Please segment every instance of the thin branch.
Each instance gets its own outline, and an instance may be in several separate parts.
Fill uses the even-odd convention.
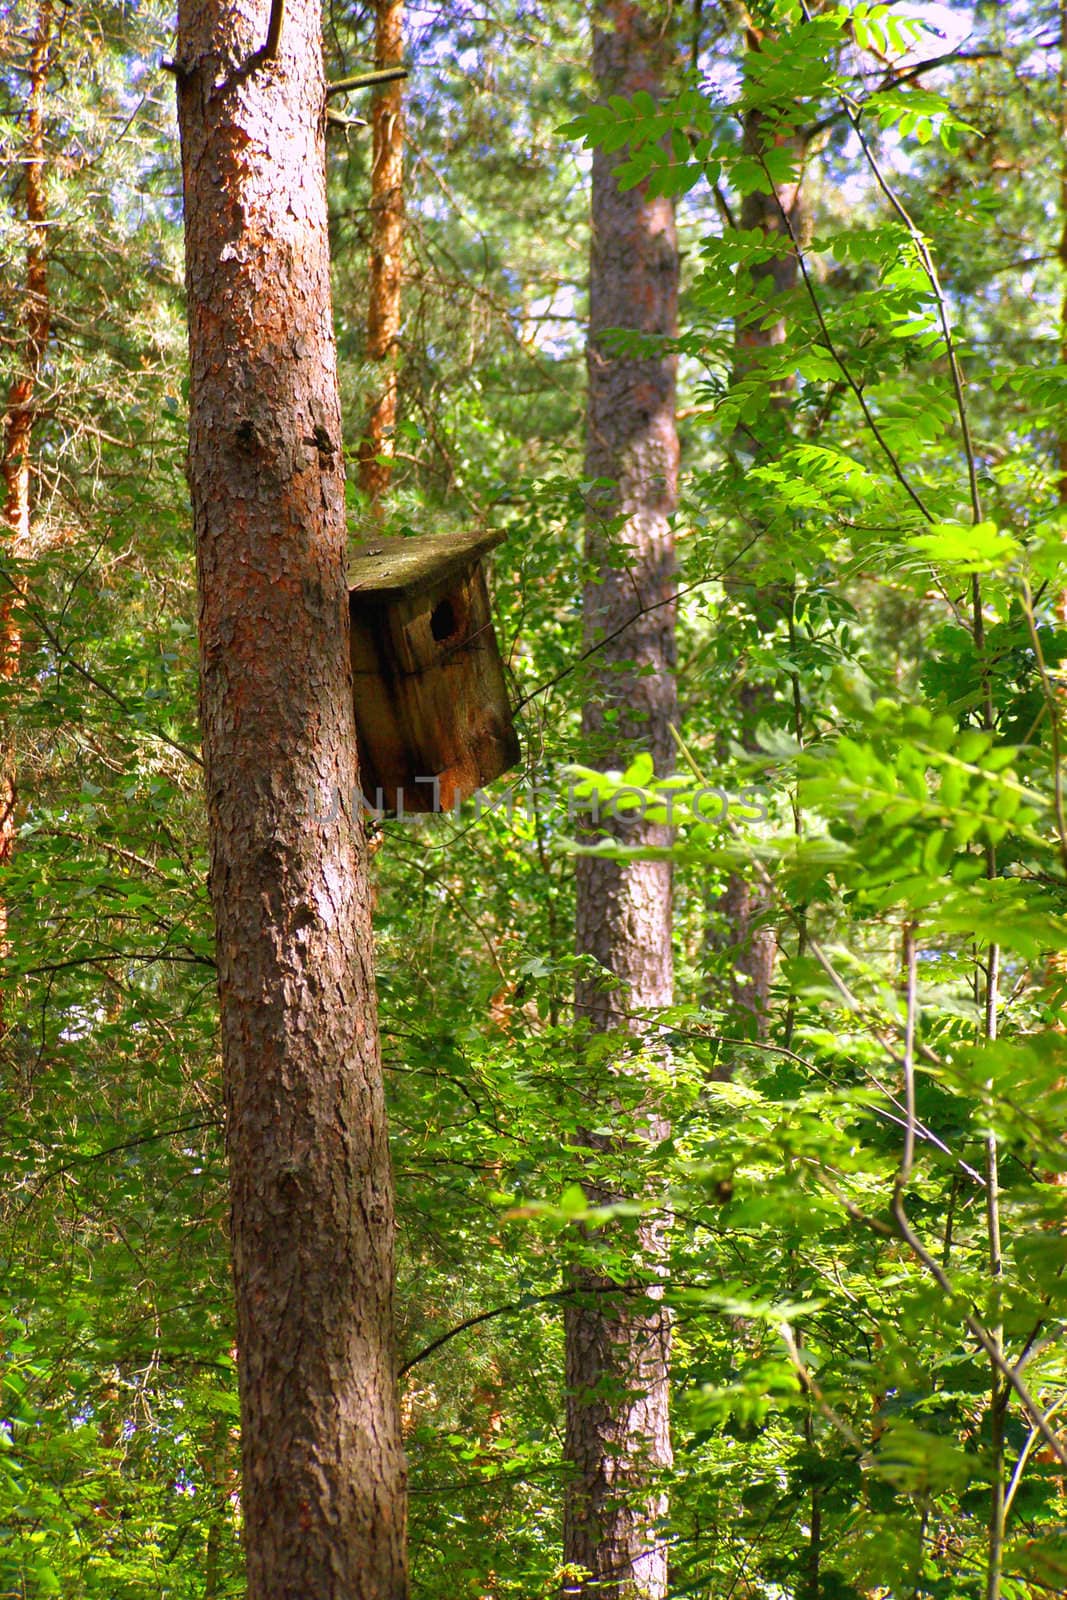
[[[407,78],[410,72],[410,68],[403,66],[391,66],[343,78],[326,84],[326,93],[327,99],[339,94],[344,94],[360,89],[387,83]]]
[[[645,1292],[642,1285],[621,1285],[613,1284],[572,1286],[536,1295],[525,1296],[515,1301],[478,1313],[454,1326],[425,1346],[399,1368],[397,1376],[401,1379],[413,1368],[464,1332],[495,1318],[517,1313],[538,1305],[549,1304],[591,1293],[609,1293],[631,1296]],[[648,1288],[659,1287],[659,1284],[650,1284]]]
[[[907,1016],[903,1064],[908,1124],[900,1166],[894,1185],[891,1208],[900,1235],[949,1299],[955,1299],[956,1292],[944,1268],[927,1250],[911,1225],[904,1206],[904,1194],[912,1174],[915,1144],[915,1089],[914,1082],[916,995],[916,948],[913,925],[905,928],[905,950],[907,1001]],[[1005,1359],[997,1337],[989,1332],[971,1310],[963,1314],[967,1327],[987,1355],[993,1367],[1012,1387],[1046,1443],[1063,1466],[1067,1468],[1067,1448],[1053,1432],[1016,1368]]]
[[[904,1194],[910,1182],[914,1164],[916,1128],[915,1073],[914,1067],[917,978],[917,949],[914,923],[905,924],[903,936],[906,983],[906,1015],[904,1052],[902,1061],[905,1107],[905,1135],[900,1164],[894,1186],[894,1208],[902,1204]]]
[[[929,1252],[916,1234],[901,1206],[893,1207],[894,1229],[889,1228],[880,1218],[871,1216],[837,1190],[813,1160],[811,1164],[826,1189],[840,1202],[851,1219],[883,1237],[900,1237],[938,1285],[947,1300],[958,1303],[961,1297],[944,1268]],[[1014,1367],[1003,1357],[989,1333],[972,1311],[963,1311],[963,1320],[971,1335],[1014,1390],[1041,1437],[1059,1463],[1067,1469],[1067,1447],[1051,1429],[1040,1407]]]
[[[211,970],[216,970],[216,963],[209,958],[192,952],[184,953],[169,951],[165,949],[157,952],[141,952],[115,951],[105,954],[91,955],[43,964],[29,968],[11,968],[17,977],[29,977],[49,975],[83,966],[94,966],[107,968],[110,963],[133,962],[147,964],[162,962],[203,966]]]
[[[257,51],[252,59],[256,66],[274,60],[277,56],[284,20],[285,0],[271,0],[271,9],[266,40],[263,46]]]
[[[547,692],[576,671],[584,662],[603,649],[644,617],[711,583],[720,581],[764,535],[762,530],[756,533],[720,571],[679,588],[669,596],[637,610],[615,629],[584,650],[556,674],[524,695],[512,709],[516,715],[534,699]]]
[[[1021,1449],[1004,1497],[1003,1514],[1006,1520],[1019,1485],[1028,1459],[1040,1435],[1040,1431],[1036,1425],[1031,1427],[1029,1434]],[[1067,1401],[1067,1391],[1064,1391],[1043,1414],[1046,1423],[1050,1423],[1054,1415]]]
[[[860,126],[860,120],[846,101],[841,100],[865,158],[885,198],[908,231],[934,295],[949,364],[968,474],[973,521],[980,524],[983,516],[974,450],[971,435],[962,373],[948,315],[944,292],[926,241],[907,210],[885,178]]]
[[[1042,1337],[1036,1337],[1044,1323],[1042,1318],[1031,1335],[1015,1363],[1015,1370],[1020,1373],[1025,1366],[1049,1349],[1061,1342],[1067,1332],[1067,1326],[1061,1323]]]
[[[861,127],[861,114],[847,96],[841,94],[839,100],[867,163],[885,199],[907,230],[934,295],[949,365],[968,474],[973,521],[976,525],[982,521],[982,507],[962,373],[948,315],[946,299],[927,242],[904,205],[886,179]],[[812,22],[812,15],[806,0],[800,0],[805,21]]]
[[[777,1329],[804,1392],[809,1395],[825,1418],[852,1449],[862,1456],[867,1454],[867,1448],[848,1422],[837,1413],[829,1403],[804,1361],[789,1323],[781,1322]]]
[[[1045,1443],[1062,1466],[1067,1469],[1067,1447],[1051,1429],[1040,1407],[1015,1369],[1001,1354],[993,1338],[974,1314],[969,1311],[964,1313],[965,1324],[992,1363],[1015,1391],[1019,1399]],[[919,1261],[928,1271],[948,1298],[956,1299],[957,1292],[940,1264],[929,1253],[910,1225],[901,1205],[894,1208],[894,1214],[901,1236]]]
[[[123,698],[74,656],[39,610],[28,602],[25,592],[7,570],[0,566],[0,578],[18,597],[23,609],[62,659],[70,665],[75,672],[119,708],[128,719],[133,719],[134,711]],[[196,751],[157,729],[143,725],[141,729],[198,766],[203,766],[202,758]]]
[[[928,523],[935,524],[936,519],[916,489],[911,485],[895,453],[882,432],[866,400],[861,387],[853,377],[830,332],[810,275],[804,250],[791,220],[765,163],[761,158],[761,164],[794,251],[808,297],[815,315],[826,348],[859,406],[865,421],[888,462],[893,475]]]
[[[246,80],[262,66],[277,59],[285,15],[285,0],[271,0],[266,39],[243,63],[227,74],[224,81],[215,87],[214,94],[224,94]],[[189,77],[192,70],[191,64],[176,59],[162,58],[160,65],[163,70],[175,76],[179,85]]]
[[[886,1052],[895,1065],[902,1066],[902,1057],[895,1051],[877,1023],[871,1019],[868,1009],[852,992],[836,970],[819,943],[811,938],[808,943],[808,948],[823,969],[849,1009],[864,1019],[873,1036]],[[930,1048],[920,1043],[917,1047],[917,1052],[921,1059],[936,1067],[942,1067],[942,1062]],[[891,1019],[894,1026],[900,1027],[896,1019]]]
[[[224,1127],[224,1119],[221,1115],[206,1120],[152,1131],[92,1152],[76,1156],[42,1174],[22,1208],[23,1213],[38,1199],[46,1185],[54,1179],[81,1167],[93,1164],[114,1155],[152,1143],[189,1133],[211,1129],[220,1129]]]
[[[812,1061],[786,1046],[770,1042],[670,1027],[671,1038],[737,1046],[788,1058],[828,1083],[833,1083],[832,1077]],[[915,1117],[914,1130],[918,1137],[947,1156],[980,1188],[984,1189],[986,1178],[921,1121]],[[906,1108],[890,1088],[868,1070],[866,1075],[872,1087],[881,1094],[900,1115],[872,1102],[868,1108],[877,1116],[898,1127],[905,1127]],[[622,1011],[618,1014],[625,1017],[636,1014]],[[880,1038],[883,1048],[888,1048]]]
[[[1003,59],[1004,53],[1000,48],[983,48],[972,52],[954,51],[930,58],[906,69],[887,72],[869,93],[878,94],[915,81],[928,72],[950,64],[966,63],[994,59]],[[804,129],[805,136],[810,139],[838,124],[842,115],[847,115],[847,106],[839,101],[840,109],[821,118]],[[860,105],[861,111],[866,108],[866,98]],[[1027,49],[1036,47],[1028,44]]]
[[[148,859],[99,836],[93,836],[69,829],[50,829],[41,831],[44,835],[59,840],[72,840],[93,849],[99,849],[159,878],[169,884],[174,884],[171,876]]]
[[[1061,861],[1067,872],[1067,811],[1065,807],[1061,719],[1062,697],[1056,694],[1051,682],[1036,621],[1033,596],[1028,579],[1024,573],[1022,580],[1025,618],[1049,717],[1054,791],[1054,808]]]
[[[475,931],[485,946],[491,960],[503,982],[507,984],[508,976],[489,934],[482,926],[477,917],[466,905],[462,895],[445,883],[429,864],[397,849],[395,834],[390,841],[390,853],[397,856],[409,866],[420,872],[431,883],[445,895],[458,913]]]

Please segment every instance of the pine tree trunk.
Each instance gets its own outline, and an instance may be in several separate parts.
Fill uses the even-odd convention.
[[[35,415],[35,397],[50,330],[47,266],[46,156],[44,138],[44,97],[49,68],[52,25],[52,0],[40,0],[29,62],[29,79],[24,152],[22,156],[27,233],[26,288],[22,318],[21,370],[10,385],[4,421],[3,473],[5,488],[4,517],[9,542],[17,554],[23,552],[29,540],[30,524],[31,438]],[[8,677],[17,666],[18,644],[16,639],[13,666],[9,666],[9,652],[4,651],[2,670]]]
[[[398,392],[397,347],[400,329],[404,216],[403,201],[403,82],[399,80],[377,89],[372,112],[371,239],[369,298],[367,326],[367,356],[380,370],[359,455],[359,486],[369,500],[372,511],[378,513],[392,477]],[[403,58],[403,0],[377,0],[375,17],[376,69],[400,65]]]
[[[29,62],[26,131],[23,156],[25,209],[27,232],[25,295],[22,314],[21,369],[10,384],[3,424],[4,535],[6,551],[17,560],[28,553],[30,531],[31,449],[38,387],[50,331],[47,242],[46,167],[44,100],[50,66],[53,12],[52,0],[40,0]],[[11,860],[14,851],[17,790],[14,753],[8,729],[0,735],[0,871]],[[21,654],[21,636],[15,595],[9,590],[0,596],[0,678],[10,681],[18,674]],[[0,893],[0,956],[8,952],[8,915],[6,899]],[[3,1028],[4,997],[0,993],[0,1024]]]
[[[619,327],[670,337],[677,332],[678,258],[672,202],[648,197],[642,187],[621,193],[611,173],[621,156],[597,150],[593,162],[586,477],[613,480],[615,490],[594,492],[587,519],[586,556],[597,579],[586,584],[583,599],[585,645],[600,645],[582,727],[590,761],[623,768],[638,750],[650,752],[661,775],[673,765],[669,725],[676,719],[673,512],[676,504],[678,448],[675,415],[675,358],[656,353],[639,359],[614,355],[603,333]],[[667,1552],[655,1525],[667,1514],[667,1496],[657,1480],[672,1463],[669,1423],[670,1318],[656,1290],[618,1293],[593,1261],[574,1274],[573,1287],[580,1291],[566,1313],[566,1454],[574,1470],[565,1507],[564,1560],[589,1576],[568,1581],[567,1592],[598,1600],[660,1600],[667,1588]],[[615,1031],[643,1038],[645,1049],[656,1050],[654,1027],[642,1026],[639,1014],[671,1003],[673,986],[671,868],[667,862],[615,862],[583,856],[577,866],[577,948],[619,982],[614,989],[584,978],[577,987],[577,1015],[597,1031]],[[658,97],[669,54],[663,34],[667,18],[621,0],[604,0],[595,13],[593,64],[598,94],[631,96],[640,89]],[[663,1223],[645,1220],[627,1232],[617,1225],[608,1246],[629,1249],[642,1281],[654,1284],[665,1264]],[[614,830],[629,843],[664,842],[665,829],[644,822],[618,823]],[[657,1144],[670,1130],[650,1102],[641,1117],[643,1137]],[[618,1197],[602,1181],[586,1186],[596,1203]],[[586,1144],[610,1157],[611,1142],[589,1135]]]
[[[267,7],[221,0],[181,0],[177,67],[184,184],[191,375],[190,468],[200,595],[201,706],[219,978],[242,1428],[242,1496],[250,1600],[400,1600],[406,1595],[404,1470],[396,1394],[392,1323],[393,1201],[379,1053],[364,846],[358,814],[346,799],[357,783],[348,644],[342,445],[329,283],[320,12],[313,0],[287,0],[277,59],[254,64],[250,59],[267,34]]]

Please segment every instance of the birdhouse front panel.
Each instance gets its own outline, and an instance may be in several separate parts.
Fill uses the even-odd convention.
[[[520,750],[512,722],[502,662],[492,623],[482,557],[502,537],[498,533],[473,536],[432,535],[367,543],[353,558],[350,604],[354,703],[362,791],[368,803],[392,813],[447,810],[519,762]]]

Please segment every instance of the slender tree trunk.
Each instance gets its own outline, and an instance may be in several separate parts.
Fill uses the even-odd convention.
[[[10,384],[4,420],[3,474],[5,487],[4,516],[9,542],[17,551],[28,543],[30,526],[31,438],[35,415],[35,398],[50,329],[47,269],[44,98],[50,63],[52,24],[52,0],[41,0],[30,56],[25,145],[23,153],[25,210],[27,227],[26,286],[22,317],[22,369]],[[11,653],[4,650],[3,669],[6,676],[12,675],[8,665]],[[15,634],[14,668],[18,660],[18,642]],[[4,644],[9,635],[5,628]]]
[[[207,1524],[203,1563],[203,1592],[200,1600],[220,1600],[220,1595],[225,1586],[223,1556],[232,1536],[234,1500],[239,1496],[237,1460],[230,1417],[221,1414],[216,1420],[205,1443],[201,1464],[205,1494],[210,1497],[207,1508]]]
[[[320,12],[313,0],[287,0],[276,59],[253,61],[268,31],[267,6],[240,0],[180,0],[177,68],[184,183],[191,376],[190,471],[200,595],[201,705],[221,1009],[242,1430],[242,1499],[250,1600],[398,1600],[406,1595],[404,1470],[396,1392],[392,1323],[393,1201],[381,1079],[364,844],[357,811],[332,796],[352,797],[357,780],[348,644],[342,444],[329,285]]]
[[[1059,126],[1061,155],[1059,177],[1059,211],[1060,233],[1058,254],[1061,271],[1060,338],[1060,360],[1067,363],[1067,0],[1060,0],[1059,11],[1060,39],[1059,62]],[[1058,446],[1059,481],[1058,490],[1061,505],[1067,505],[1067,428],[1061,424]],[[1067,618],[1067,595],[1061,595],[1059,609],[1061,623]]]
[[[368,498],[372,512],[379,514],[392,476],[398,391],[397,348],[400,329],[404,217],[403,196],[403,83],[396,80],[377,89],[372,112],[371,243],[369,297],[367,327],[367,356],[380,370],[359,455],[359,487]],[[375,16],[376,68],[398,66],[403,60],[403,0],[377,0]]]
[[[46,167],[44,101],[50,64],[53,15],[52,0],[40,0],[31,48],[23,164],[27,233],[25,294],[22,311],[21,368],[9,386],[3,426],[4,534],[6,551],[17,560],[27,554],[30,534],[31,448],[39,381],[50,332],[50,309],[48,288]],[[10,862],[14,851],[17,792],[15,762],[9,729],[0,731],[0,870]],[[15,595],[10,590],[0,595],[0,678],[10,681],[19,673],[21,638]],[[0,956],[8,951],[8,916],[6,899],[0,893]],[[0,993],[0,1024],[3,1028],[4,996]]]
[[[672,202],[649,198],[642,187],[621,193],[611,173],[620,156],[597,150],[593,162],[586,477],[613,480],[614,489],[594,492],[587,521],[586,555],[594,575],[583,594],[585,643],[600,646],[582,726],[590,759],[623,767],[639,749],[650,752],[661,774],[673,765],[670,724],[676,719],[673,512],[676,505],[678,448],[675,418],[675,358],[657,353],[640,359],[614,355],[604,332],[620,327],[666,337],[676,334],[679,264]],[[614,1293],[612,1280],[589,1265],[575,1275],[579,1295],[566,1315],[567,1453],[575,1474],[565,1502],[564,1560],[589,1575],[572,1581],[567,1592],[601,1600],[660,1600],[667,1590],[667,1551],[655,1528],[668,1509],[659,1480],[672,1461],[669,1425],[670,1318],[656,1290]],[[577,985],[577,1013],[596,1031],[624,1034],[646,1034],[645,1049],[657,1047],[635,1015],[671,1004],[673,984],[670,863],[583,857],[577,867],[577,950],[595,958],[614,987],[586,978]],[[664,36],[667,15],[620,0],[604,0],[595,11],[593,63],[598,94],[631,96],[642,89],[658,98],[670,54]],[[627,1235],[617,1228],[609,1245],[629,1248],[637,1279],[653,1283],[664,1269],[666,1241],[662,1224],[644,1220]],[[641,822],[614,825],[628,843],[663,843],[666,829]],[[651,1102],[643,1113],[641,1135],[655,1145],[670,1129]],[[614,1198],[609,1185],[594,1181],[588,1191],[598,1201]],[[611,1142],[588,1135],[586,1143],[610,1158]]]
[[[760,1035],[768,1032],[769,1004],[777,953],[777,933],[768,920],[772,899],[768,886],[733,873],[717,903],[710,945],[730,948],[733,970],[728,999],[735,1013],[749,1013]],[[775,241],[789,238],[789,226],[798,236],[803,229],[800,181],[778,186],[777,195],[756,191],[742,197],[740,228],[749,233],[757,231]],[[759,364],[763,355],[786,340],[785,317],[742,321],[735,331],[734,381]],[[794,290],[798,282],[798,256],[790,251],[749,267],[752,288],[776,298]],[[771,692],[768,684],[746,683],[740,693],[736,725],[741,742],[753,749],[756,725]],[[773,628],[793,602],[789,587],[782,584],[755,596],[759,625]],[[743,152],[759,161],[768,142],[767,118],[754,108],[746,113],[743,131]],[[765,453],[764,443],[742,427],[735,438],[735,448],[758,458]],[[775,135],[775,143],[787,138],[799,163],[803,155],[801,134]],[[774,396],[774,411],[782,414],[791,384],[787,379]],[[746,49],[757,52],[762,41],[758,32],[750,25],[746,29]]]
[[[1058,121],[1060,140],[1058,257],[1060,268],[1060,310],[1059,333],[1060,361],[1067,363],[1067,0],[1059,0],[1060,41],[1058,82]],[[1067,425],[1061,423],[1057,440],[1058,498],[1061,506],[1067,506]],[[1046,982],[1063,984],[1067,979],[1067,951],[1054,951],[1046,960]],[[1049,710],[1056,719],[1056,733],[1062,744],[1067,721],[1067,693],[1060,684],[1054,688],[1054,702]],[[1053,607],[1060,627],[1067,626],[1067,587],[1053,598]],[[1062,1176],[1051,1181],[1063,1182]]]
[[[742,197],[740,223],[742,230],[755,231],[776,242],[788,241],[790,228],[799,236],[802,230],[801,185],[797,181],[777,186],[776,195],[757,190]],[[767,323],[755,322],[736,329],[735,375],[739,376],[759,358],[759,353],[784,343],[787,331],[784,315]],[[756,108],[745,113],[742,142],[744,154],[759,162],[770,144],[786,147],[799,164],[804,154],[803,135],[796,132],[785,134],[769,132],[765,115]],[[752,264],[748,272],[752,283],[779,297],[796,289],[799,279],[799,266],[796,252],[789,250],[766,261]],[[758,51],[761,40],[754,31],[749,30],[745,43],[748,51]],[[781,387],[779,398],[783,398],[793,386],[791,381]]]

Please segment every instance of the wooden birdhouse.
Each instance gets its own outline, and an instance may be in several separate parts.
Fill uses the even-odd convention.
[[[504,535],[492,532],[473,535],[439,534],[368,541],[355,551],[350,567],[351,654],[361,786],[367,805],[391,813],[445,811],[518,763],[520,750],[511,717],[502,663],[490,612],[482,558]]]

